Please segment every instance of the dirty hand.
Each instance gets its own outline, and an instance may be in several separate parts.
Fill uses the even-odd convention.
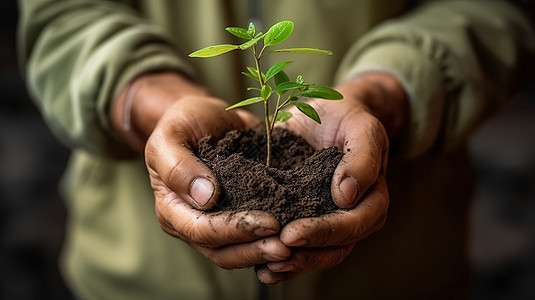
[[[317,149],[336,146],[343,151],[344,155],[333,176],[331,191],[334,201],[342,210],[320,217],[295,220],[287,225],[281,230],[280,241],[293,250],[291,256],[286,260],[268,263],[266,267],[257,270],[257,278],[264,283],[270,284],[289,279],[301,273],[330,268],[340,264],[349,254],[357,242],[381,228],[385,222],[389,200],[389,196],[385,176],[389,142],[403,127],[408,117],[408,108],[404,90],[396,79],[385,73],[370,73],[336,88],[344,95],[344,100],[338,101],[314,100],[309,103],[317,109],[322,121],[321,125],[295,111],[293,118],[283,125],[304,138]]]
[[[219,185],[217,179],[210,169],[196,158],[191,151],[202,137],[209,135],[220,137],[228,130],[256,125],[258,120],[243,111],[225,111],[227,104],[221,100],[210,96],[205,90],[176,74],[165,73],[149,75],[137,80],[130,89],[136,91],[131,113],[132,131],[122,133],[131,136],[124,138],[140,150],[145,149],[145,158],[155,196],[156,214],[161,227],[165,232],[186,242],[221,268],[246,268],[262,263],[277,261],[287,258],[291,251],[274,235],[279,232],[280,226],[277,220],[266,213],[258,212],[242,212],[230,216],[229,212],[217,213],[205,212],[216,204],[219,194]],[[112,119],[118,128],[122,121],[124,102],[129,92],[125,90],[112,110]]]

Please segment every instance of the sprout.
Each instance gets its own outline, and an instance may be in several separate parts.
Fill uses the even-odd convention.
[[[250,23],[248,29],[237,27],[227,27],[226,31],[246,41],[240,45],[224,44],[209,46],[191,53],[189,57],[207,58],[217,56],[235,50],[250,50],[254,56],[255,67],[247,67],[242,74],[258,82],[259,86],[247,88],[258,91],[259,95],[238,102],[228,107],[227,110],[259,103],[264,103],[264,116],[267,139],[266,143],[267,147],[266,166],[270,166],[271,156],[271,136],[275,123],[288,121],[293,116],[290,112],[282,110],[292,105],[296,106],[298,110],[321,125],[320,117],[314,108],[303,100],[310,98],[318,98],[330,100],[339,100],[344,97],[335,90],[325,86],[319,86],[312,84],[306,84],[302,76],[298,75],[295,81],[291,81],[284,70],[292,61],[277,62],[264,73],[261,67],[261,59],[267,55],[282,53],[303,53],[332,55],[331,51],[312,48],[289,48],[272,50],[268,51],[268,47],[280,44],[290,37],[294,27],[294,23],[290,21],[282,21],[273,25],[265,34],[256,32],[254,24]],[[270,115],[270,105],[274,105],[274,112]],[[263,45],[260,49],[258,44],[263,39]]]

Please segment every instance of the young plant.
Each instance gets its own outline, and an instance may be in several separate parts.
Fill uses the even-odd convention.
[[[282,53],[303,53],[332,55],[331,51],[312,48],[290,48],[271,50],[267,48],[279,44],[287,39],[293,31],[294,25],[292,21],[282,21],[275,24],[265,33],[257,33],[254,24],[250,23],[248,29],[237,27],[227,27],[226,31],[246,41],[240,45],[222,44],[205,47],[190,54],[190,57],[206,58],[220,55],[235,50],[250,50],[254,59],[255,67],[247,67],[242,74],[258,82],[259,86],[247,88],[250,90],[255,90],[259,92],[258,96],[243,100],[228,107],[227,110],[257,103],[264,103],[264,115],[267,139],[266,141],[267,149],[266,165],[269,166],[271,161],[271,136],[275,123],[288,121],[293,116],[290,112],[281,110],[291,105],[295,105],[298,110],[321,125],[320,117],[314,108],[302,100],[308,98],[318,98],[332,100],[339,100],[343,98],[341,94],[329,87],[306,84],[302,76],[298,75],[295,81],[290,81],[288,75],[282,70],[293,61],[284,61],[276,63],[264,72],[261,67],[261,59],[267,55]],[[263,39],[262,48],[257,44]]]

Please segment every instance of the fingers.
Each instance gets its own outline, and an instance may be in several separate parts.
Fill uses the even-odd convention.
[[[257,266],[255,270],[258,280],[264,284],[269,285],[273,285],[279,282],[289,280],[298,274],[294,272],[289,271],[287,272],[275,272],[270,270],[267,266],[263,265],[259,266]]]
[[[285,260],[290,256],[291,250],[287,247],[276,237],[270,237],[268,238],[262,239],[249,243],[244,243],[226,246],[218,249],[195,247],[196,249],[215,264],[225,269],[248,268],[260,264]]]
[[[341,128],[344,142],[341,150],[345,153],[334,173],[331,188],[333,199],[339,208],[349,208],[354,207],[370,187],[375,183],[381,172],[386,170],[388,147],[388,140],[384,128],[378,120],[369,115],[364,115],[360,114],[358,119],[353,122],[349,120],[343,123]]]
[[[265,284],[274,284],[278,282],[288,280],[299,274],[315,271],[323,270],[331,268],[343,262],[355,246],[353,244],[340,247],[330,247],[315,249],[300,248],[292,250],[292,254],[288,259],[284,260],[267,263],[265,266],[257,268],[256,272],[259,280]]]
[[[388,193],[384,176],[380,176],[377,181],[369,190],[367,194],[357,206],[350,210],[343,210],[317,218],[311,218],[296,220],[285,226],[280,233],[281,242],[292,249],[292,254],[288,259],[267,263],[265,267],[257,270],[257,276],[260,281],[266,284],[272,284],[289,279],[303,273],[331,268],[343,262],[351,252],[357,242],[381,228],[385,223],[388,205]]]
[[[347,245],[342,247],[329,247],[318,249],[314,249],[300,248],[294,251],[290,258],[283,261],[271,262],[266,265],[271,272],[287,272],[302,273],[327,269],[342,263],[354,247],[353,245]]]
[[[283,228],[280,234],[281,241],[286,245],[292,247],[325,247],[343,245],[350,245],[378,230],[384,225],[387,213],[389,200],[388,192],[385,178],[381,176],[368,192],[361,202],[354,208],[350,210],[342,210],[317,218],[311,218],[296,220],[290,223]]]
[[[185,241],[189,244],[207,248],[218,248],[226,245],[238,243],[249,242],[257,239],[275,234],[279,231],[279,223],[275,218],[266,213],[258,211],[251,211],[234,213],[228,212],[208,213],[191,208],[187,203],[178,199],[162,199],[156,201],[156,211],[161,227],[166,233]]]
[[[276,219],[264,212],[254,211],[233,213],[229,212],[207,213],[190,207],[187,203],[178,199],[168,198],[156,201],[156,211],[161,228],[167,233],[186,242],[218,266],[226,269],[245,268],[264,263],[283,260],[289,257],[291,253],[290,249],[282,243],[278,237],[274,236],[279,230],[279,224]]]

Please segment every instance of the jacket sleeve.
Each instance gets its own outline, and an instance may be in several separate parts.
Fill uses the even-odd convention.
[[[532,80],[535,45],[533,28],[525,16],[510,3],[502,1],[476,1],[431,1],[405,16],[380,24],[356,43],[348,53],[339,69],[337,81],[344,81],[366,72],[379,70],[389,72],[401,81],[409,96],[411,111],[409,127],[399,144],[397,151],[400,156],[413,157],[432,151],[445,151],[459,146],[482,121],[496,111],[528,80]]]
[[[52,130],[65,142],[72,147],[85,149],[94,153],[111,156],[121,156],[129,151],[114,135],[109,121],[108,110],[120,90],[131,80],[143,73],[162,69],[189,72],[188,68],[181,59],[173,40],[158,27],[150,24],[141,18],[132,10],[118,3],[107,1],[83,0],[76,1],[32,0],[20,0],[19,49],[20,62],[27,81],[29,91]]]

